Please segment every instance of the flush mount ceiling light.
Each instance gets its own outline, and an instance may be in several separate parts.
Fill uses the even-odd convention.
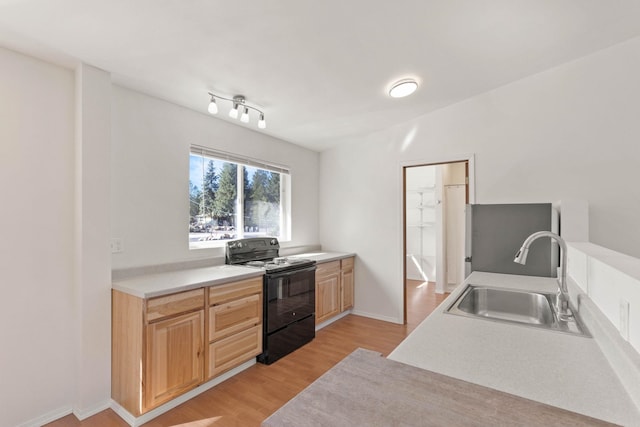
[[[412,79],[405,79],[394,83],[389,91],[389,95],[394,98],[400,98],[405,97],[413,93],[419,87],[416,81]]]
[[[232,98],[227,98],[208,92],[211,98],[208,108],[208,112],[213,115],[218,114],[218,106],[216,100],[220,99],[232,102],[232,107],[229,112],[229,116],[234,119],[236,119],[240,116],[240,122],[249,123],[250,119],[249,114],[249,110],[256,111],[259,115],[258,128],[262,129],[266,129],[266,122],[264,116],[264,112],[257,108],[246,104],[245,96],[237,95]],[[240,111],[242,112],[241,116]]]

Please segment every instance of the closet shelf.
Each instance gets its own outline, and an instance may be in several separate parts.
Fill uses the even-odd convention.
[[[424,223],[414,224],[408,224],[408,227],[413,227],[428,228],[433,227],[435,224],[435,222],[422,222]]]
[[[435,190],[435,186],[429,186],[427,187],[422,187],[414,189],[411,189],[408,191],[409,193],[420,194],[432,192],[436,191]]]
[[[418,205],[413,208],[417,209],[433,209],[437,205],[429,203],[431,204],[424,204]]]

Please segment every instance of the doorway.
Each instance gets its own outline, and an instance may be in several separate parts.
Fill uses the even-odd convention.
[[[403,245],[404,323],[413,328],[419,323],[447,296],[449,291],[464,281],[465,229],[465,205],[470,202],[473,171],[473,157],[464,159],[433,163],[422,163],[403,166]]]

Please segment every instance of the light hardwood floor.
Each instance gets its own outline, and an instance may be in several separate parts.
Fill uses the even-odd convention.
[[[407,306],[408,314],[407,325],[401,325],[350,315],[318,331],[314,340],[295,352],[269,366],[257,364],[144,425],[150,427],[236,427],[259,426],[261,422],[346,356],[359,347],[377,351],[386,356],[430,313],[434,310],[446,296],[435,294],[433,282],[421,287],[422,282],[407,281]],[[46,426],[50,427],[124,427],[128,425],[109,409],[80,422],[71,414]]]
[[[435,293],[435,282],[425,282],[414,280],[407,280],[406,285],[407,311],[407,324],[408,332],[410,332],[422,322],[449,294],[439,294]]]

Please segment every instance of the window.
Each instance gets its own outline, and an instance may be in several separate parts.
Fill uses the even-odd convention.
[[[198,146],[192,146],[190,154],[189,193],[190,212],[189,227],[189,248],[193,249],[222,246],[225,240],[248,237],[273,236],[283,240],[289,240],[289,231],[290,205],[288,197],[290,184],[288,168]]]

